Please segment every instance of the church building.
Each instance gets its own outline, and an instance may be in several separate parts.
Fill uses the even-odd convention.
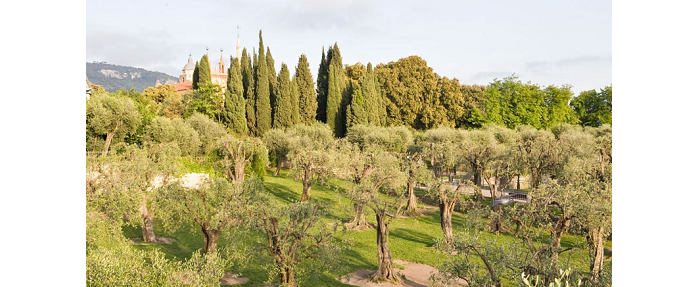
[[[179,77],[179,83],[174,84],[172,85],[178,93],[183,94],[193,91],[193,75],[196,64],[194,62],[190,54],[187,62],[182,70],[182,72]],[[227,73],[225,61],[223,57],[222,48],[218,64],[214,66],[212,60],[210,63],[211,79],[212,83],[219,85],[225,90],[227,83]],[[240,41],[239,33],[237,37],[236,56],[240,62],[242,54],[242,47]],[[208,48],[207,53],[208,55]]]

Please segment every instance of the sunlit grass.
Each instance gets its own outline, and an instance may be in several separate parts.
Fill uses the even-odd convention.
[[[434,244],[442,238],[439,213],[432,206],[433,211],[414,218],[396,218],[390,226],[389,246],[394,259],[436,266],[449,257],[434,248]],[[324,273],[304,283],[303,286],[348,286],[334,279],[358,269],[377,269],[376,235],[375,230],[364,231],[340,231],[335,234],[335,239],[343,245],[339,257],[342,268],[334,273]],[[252,249],[246,268],[234,271],[251,280],[243,286],[259,286],[268,280],[267,266],[272,262],[263,247],[266,239],[261,232],[239,230],[224,232],[218,247],[222,248],[236,240]],[[311,201],[324,206],[325,216],[322,220],[326,222],[349,222],[353,217],[353,205],[345,193],[353,184],[349,182],[332,179],[325,185],[314,185],[311,189]],[[135,246],[142,249],[159,249],[172,259],[183,260],[191,257],[191,253],[203,247],[203,240],[200,230],[186,227],[171,233],[164,230],[160,224],[155,224],[156,235],[173,238],[177,241],[169,244]],[[288,177],[288,171],[282,170],[279,176],[272,176],[270,170],[264,180],[265,188],[269,193],[273,203],[281,205],[300,201],[302,186],[301,182]],[[569,265],[578,270],[588,270],[588,254],[586,248],[586,242],[583,236],[565,234],[562,238],[562,248],[573,248],[559,256],[562,264]],[[480,241],[492,241],[502,245],[521,244],[520,240],[508,234],[492,234],[488,232],[481,232]],[[466,227],[473,226],[468,220],[488,221],[486,219],[469,217],[457,211],[452,218],[454,233],[466,232]],[[123,232],[128,238],[141,237],[140,228],[126,227]],[[541,230],[535,238],[540,246],[549,243],[549,234]],[[366,209],[366,218],[370,223],[375,224],[375,216],[370,209]],[[516,285],[508,279],[502,281],[507,286]],[[606,247],[610,247],[612,242],[604,242]],[[417,191],[418,197],[425,194],[421,191]],[[419,207],[426,207],[421,202]]]

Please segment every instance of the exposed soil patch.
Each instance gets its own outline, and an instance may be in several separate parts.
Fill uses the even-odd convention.
[[[235,285],[248,283],[249,279],[244,277],[238,277],[230,272],[226,272],[224,276],[220,281],[221,285]]]
[[[346,284],[368,287],[395,287],[399,286],[422,287],[428,287],[432,286],[432,282],[430,280],[431,274],[438,274],[437,269],[431,266],[423,264],[408,262],[400,260],[394,260],[393,263],[404,266],[404,270],[396,269],[394,270],[403,278],[403,283],[398,285],[385,282],[378,283],[369,281],[370,276],[375,271],[362,269],[346,275],[340,278],[340,281]],[[437,282],[434,286],[458,286],[467,284],[464,280],[450,282],[446,285]]]

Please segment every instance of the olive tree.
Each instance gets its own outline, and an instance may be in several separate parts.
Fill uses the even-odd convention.
[[[531,181],[531,188],[539,188],[544,175],[553,172],[559,165],[562,154],[559,147],[559,140],[557,140],[552,132],[545,130],[538,130],[529,126],[518,126],[516,129],[520,136],[517,140],[517,146],[522,163],[528,170]]]
[[[441,127],[439,128],[428,130],[417,139],[417,143],[422,146],[425,158],[430,164],[436,180],[440,180],[444,175],[448,175],[449,181],[453,181],[453,177],[455,174],[455,168],[460,164],[462,151],[459,148],[458,144],[462,142],[464,137],[464,131],[452,128]]]
[[[312,125],[296,125],[290,130],[293,145],[288,154],[291,164],[291,175],[297,179],[302,181],[303,186],[302,191],[301,201],[306,201],[310,199],[310,194],[311,186],[316,183],[325,180],[331,176],[333,167],[332,152],[334,148],[335,142],[332,131],[327,125],[317,123]]]
[[[184,187],[179,181],[165,186],[156,201],[160,207],[158,210],[164,222],[165,227],[171,230],[175,229],[186,222],[192,222],[196,224],[203,234],[204,244],[202,252],[207,253],[216,251],[221,232],[234,225],[250,224],[249,220],[253,205],[263,187],[257,179],[249,179],[242,182],[235,182],[231,183],[222,178],[208,178],[197,186]]]
[[[227,133],[225,126],[199,113],[195,113],[185,120],[186,124],[192,127],[197,133],[201,142],[201,148],[198,152],[198,154],[205,154],[210,151],[215,149],[218,140],[226,135]]]
[[[146,141],[157,143],[173,143],[177,145],[182,155],[195,155],[200,151],[201,145],[199,134],[193,127],[183,120],[179,118],[171,119],[164,117],[155,117],[146,130]]]
[[[419,141],[425,153],[430,159],[434,176],[430,182],[429,195],[437,199],[439,206],[441,221],[441,225],[447,244],[451,243],[453,238],[451,221],[453,212],[457,204],[464,202],[467,189],[472,188],[477,192],[480,188],[467,186],[463,181],[455,185],[452,181],[454,173],[451,173],[462,160],[462,152],[459,148],[460,144],[464,141],[465,133],[464,131],[451,128],[439,128],[426,131]],[[444,173],[448,173],[450,181],[446,184],[441,179]]]
[[[361,168],[348,171],[346,174],[350,176],[357,176],[357,184],[352,191],[352,197],[355,203],[355,209],[360,206],[362,210],[355,210],[357,216],[362,216],[364,205],[374,212],[376,220],[376,227],[378,258],[378,270],[370,277],[375,281],[383,281],[400,282],[401,280],[394,271],[392,263],[392,256],[389,249],[389,227],[392,221],[405,206],[404,185],[407,179],[400,166],[400,160],[395,153],[386,152],[378,147],[361,150],[355,147],[350,149],[349,157],[351,160],[345,164],[340,162],[341,165],[349,165],[354,159],[359,158],[356,166]],[[388,193],[393,199],[387,198],[379,192]]]
[[[211,254],[201,255],[195,252],[190,258],[183,262],[166,259],[165,254],[158,250],[140,250],[133,247],[131,242],[123,236],[122,231],[110,220],[100,214],[92,214],[87,216],[86,233],[86,286],[178,286],[182,285],[203,286],[218,286],[229,262],[217,254]]]
[[[86,114],[87,128],[97,135],[106,136],[104,147],[101,155],[106,156],[109,150],[109,146],[114,139],[120,140],[136,131],[141,123],[141,116],[132,100],[125,96],[117,96],[113,94],[104,93],[95,95],[87,101],[86,108]]]
[[[122,152],[103,159],[92,159],[88,160],[87,186],[88,190],[88,210],[99,211],[113,218],[125,217],[133,219],[134,225],[139,217],[143,236],[143,242],[161,242],[161,238],[155,236],[153,225],[153,221],[155,206],[154,202],[157,192],[157,188],[174,180],[174,175],[178,169],[178,164],[176,160],[178,153],[176,146],[171,144],[157,144],[147,143],[146,147],[142,149],[130,145]]]
[[[222,159],[219,161],[219,165],[222,169],[224,174],[233,182],[240,183],[245,180],[245,168],[254,159],[260,160],[264,166],[268,162],[267,153],[267,149],[259,138],[251,137],[237,137],[228,134],[218,139],[218,146],[219,154]]]
[[[294,138],[292,134],[286,130],[276,128],[278,129],[272,129],[268,131],[264,134],[263,141],[269,151],[275,156],[276,160],[276,169],[273,176],[278,176],[283,163],[288,159],[288,154],[295,143],[292,142]]]
[[[262,243],[274,260],[273,272],[278,276],[281,286],[299,286],[299,277],[305,275],[306,271],[317,271],[323,267],[331,267],[336,254],[332,244],[332,236],[335,230],[321,221],[321,207],[304,202],[300,202],[281,207],[275,207],[268,205],[259,205],[255,211],[255,226],[260,229],[266,236],[267,241]],[[303,262],[316,264],[311,266],[311,270],[305,270],[300,266]]]

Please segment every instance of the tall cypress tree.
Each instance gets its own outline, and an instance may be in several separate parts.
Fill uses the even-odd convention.
[[[327,104],[328,82],[329,66],[332,55],[332,47],[331,45],[326,54],[323,46],[322,53],[322,59],[318,69],[317,92],[317,120],[327,123]]]
[[[309,64],[306,56],[302,54],[299,59],[298,65],[297,65],[294,77],[294,81],[297,87],[298,93],[298,105],[299,117],[298,122],[310,125],[315,122],[318,108],[317,96],[314,87],[312,75],[309,68]],[[323,53],[323,60],[324,58],[324,51]]]
[[[273,128],[282,128],[291,127],[293,124],[293,87],[290,78],[290,73],[286,64],[282,63],[281,69],[278,78],[278,93],[275,104],[273,122]]]
[[[255,69],[255,95],[256,93],[255,110],[256,125],[255,134],[257,136],[261,136],[270,129],[272,120],[271,115],[270,94],[269,87],[270,89],[268,70],[263,43],[261,30],[260,29],[259,38],[259,56],[258,54]]]
[[[299,107],[299,92],[297,82],[294,75],[294,77],[291,81],[291,97],[292,125],[295,125],[301,123]]]
[[[353,91],[350,105],[347,107],[346,120],[346,126],[349,127],[359,124],[369,124],[369,116],[367,112],[368,106],[369,104],[366,99],[363,95],[362,87],[351,84],[351,90]]]
[[[360,81],[361,90],[364,98],[368,124],[379,126],[384,125],[386,115],[385,105],[382,100],[382,96],[379,89],[379,84],[371,63],[367,64],[366,72],[362,77]]]
[[[252,135],[256,125],[254,103],[255,105],[254,80],[254,75],[250,56],[245,47],[242,52],[241,61],[241,70],[244,93],[245,101],[245,112],[247,123],[247,128],[248,134]]]
[[[336,42],[332,50],[332,54],[329,65],[326,116],[327,114],[327,122],[330,126],[337,137],[341,137],[344,135],[346,126],[345,126],[347,98],[346,83],[345,75],[340,52]]]
[[[245,115],[245,106],[244,91],[241,70],[238,64],[238,59],[231,58],[230,63],[230,67],[228,70],[228,77],[227,88],[225,94],[225,101],[223,114],[226,125],[235,133],[241,135],[247,134],[247,123]]]
[[[200,61],[199,62],[198,69],[199,67],[199,73],[197,81],[197,88],[199,88],[205,85],[206,84],[210,84],[211,82],[211,76],[210,63],[208,57],[208,55],[203,55]]]
[[[267,69],[269,81],[270,105],[271,107],[272,119],[274,118],[274,114],[275,110],[274,110],[278,89],[278,84],[277,77],[274,60],[271,54],[270,48],[267,45],[265,57],[267,65]]]
[[[196,90],[198,89],[199,73],[200,69],[199,68],[199,63],[200,62],[196,61],[195,67],[192,78],[192,87],[195,91]]]

